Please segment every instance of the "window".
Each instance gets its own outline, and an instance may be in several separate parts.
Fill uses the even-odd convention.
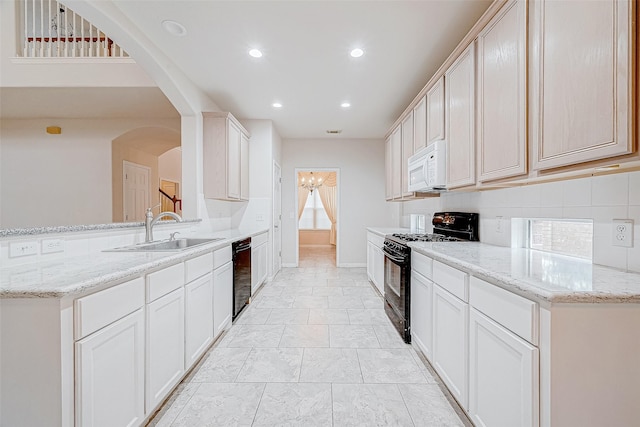
[[[593,224],[591,220],[568,220],[546,219],[529,219],[527,232],[528,236],[528,248],[588,259],[592,259],[593,237]]]
[[[331,228],[331,223],[327,215],[319,195],[318,191],[315,191],[309,195],[299,222],[299,229],[318,229],[327,230]]]

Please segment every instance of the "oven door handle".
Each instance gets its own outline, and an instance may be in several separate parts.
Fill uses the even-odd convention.
[[[404,257],[399,257],[392,255],[394,254],[389,253],[387,249],[385,248],[383,248],[383,253],[384,251],[385,256],[395,263],[397,264],[401,264],[405,263],[405,261]]]

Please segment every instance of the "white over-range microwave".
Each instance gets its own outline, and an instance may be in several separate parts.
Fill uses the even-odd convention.
[[[432,143],[419,151],[408,159],[408,190],[411,192],[424,192],[446,190],[446,140],[439,140]]]

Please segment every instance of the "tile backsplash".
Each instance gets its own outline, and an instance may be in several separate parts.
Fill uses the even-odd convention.
[[[511,246],[511,218],[562,218],[593,219],[594,235],[593,262],[599,264],[640,273],[640,171],[615,174],[540,184],[534,184],[513,188],[475,192],[457,192],[443,193],[440,198],[432,198],[403,202],[401,210],[400,226],[408,227],[410,214],[425,214],[429,219],[435,212],[449,210],[477,212],[480,214],[480,240],[485,243],[503,246]],[[613,245],[613,230],[612,219],[633,219],[634,225],[633,248],[626,248]],[[432,230],[427,218],[427,233]]]

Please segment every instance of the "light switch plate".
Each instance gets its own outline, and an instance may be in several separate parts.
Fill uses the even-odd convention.
[[[41,242],[41,254],[53,253],[64,252],[64,240],[60,239],[43,239]]]
[[[633,247],[633,220],[629,219],[613,219],[612,224],[613,244],[614,246],[629,247],[627,248]]]
[[[36,241],[21,241],[17,242],[13,242],[9,243],[9,257],[13,258],[31,255],[34,255],[38,253],[38,245]]]

